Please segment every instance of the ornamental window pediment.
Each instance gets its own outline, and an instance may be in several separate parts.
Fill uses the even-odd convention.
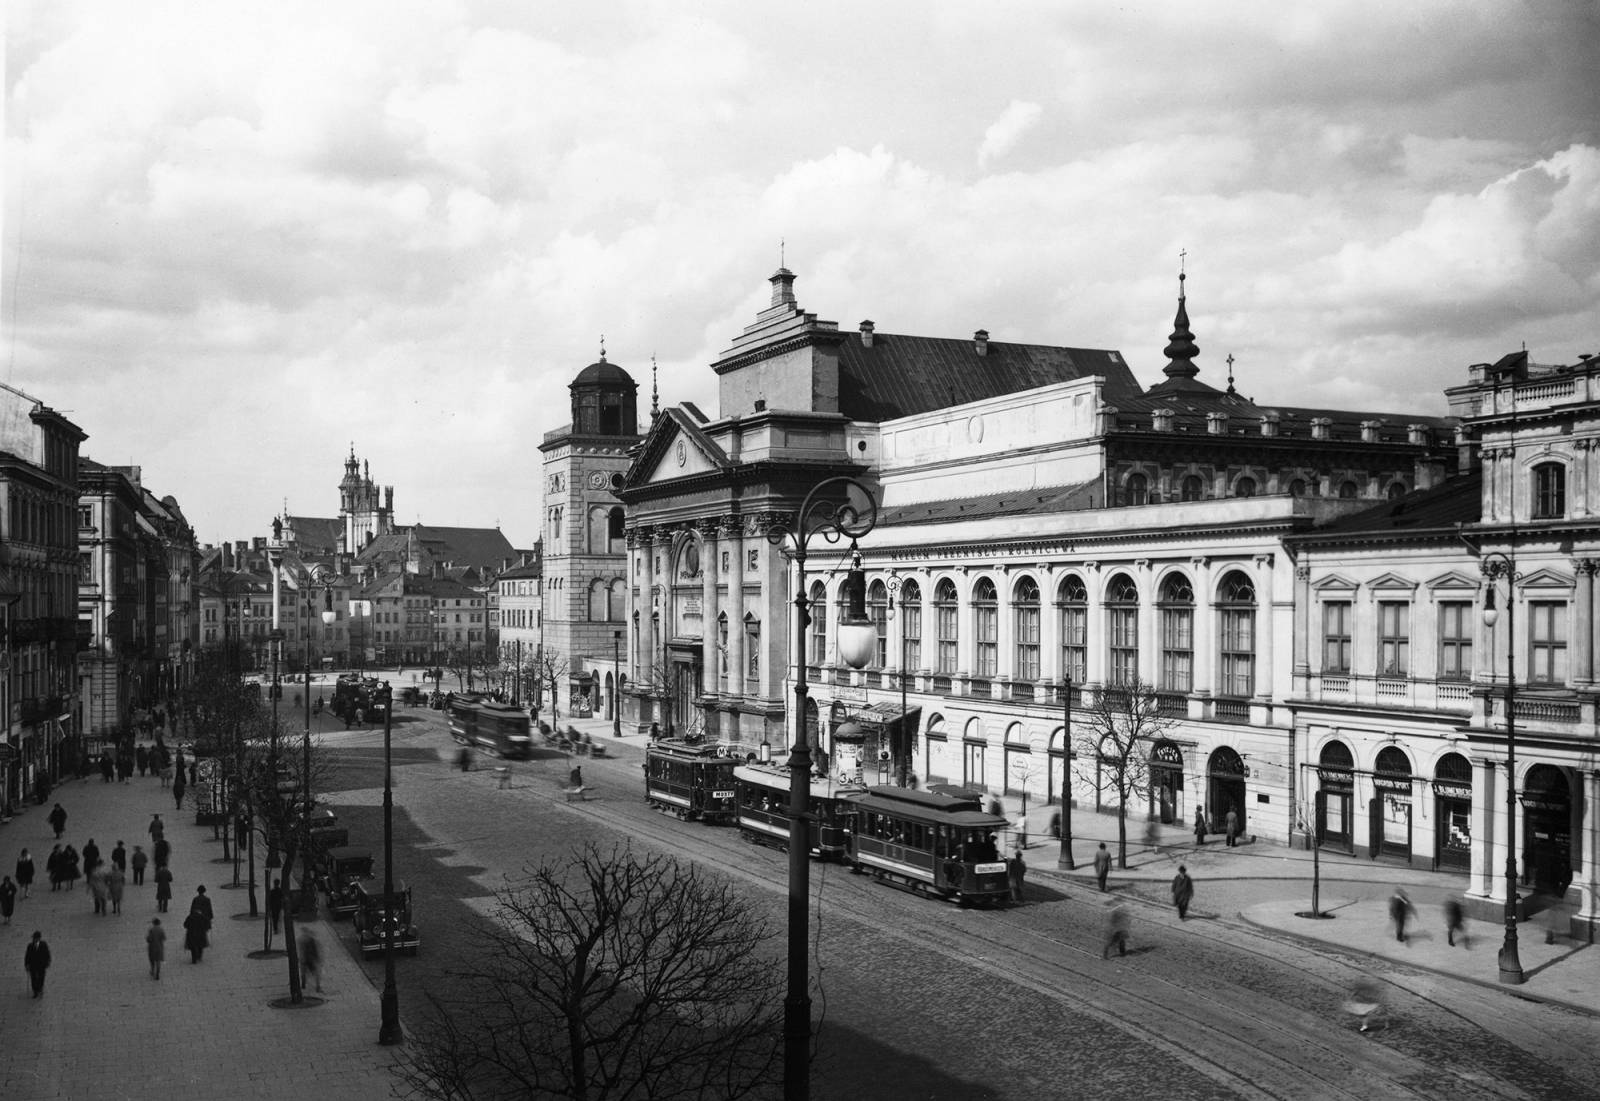
[[[1551,590],[1560,589],[1571,589],[1574,584],[1573,576],[1547,568],[1540,568],[1522,577],[1517,583],[1519,588]]]
[[[1335,574],[1320,579],[1311,585],[1312,590],[1321,595],[1333,597],[1352,595],[1359,588],[1359,584],[1350,578]]]
[[[1451,570],[1429,579],[1425,584],[1430,591],[1451,590],[1467,590],[1475,592],[1481,586],[1481,579],[1477,577],[1458,571]]]
[[[1416,580],[1393,573],[1386,573],[1368,582],[1368,587],[1375,591],[1390,593],[1409,592],[1415,591],[1419,586]]]

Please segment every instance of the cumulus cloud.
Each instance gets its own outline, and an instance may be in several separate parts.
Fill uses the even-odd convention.
[[[1003,157],[1012,150],[1025,134],[1037,124],[1043,112],[1042,107],[1036,103],[1012,100],[998,118],[986,130],[978,151],[978,162],[981,167],[986,167],[992,162]]]

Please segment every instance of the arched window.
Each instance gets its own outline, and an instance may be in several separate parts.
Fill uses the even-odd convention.
[[[1248,697],[1254,694],[1254,634],[1256,607],[1255,589],[1249,577],[1241,571],[1231,571],[1223,577],[1219,591],[1220,653],[1220,696]]]
[[[1295,478],[1289,484],[1288,491],[1291,497],[1301,497],[1306,495],[1307,489],[1307,484],[1304,479]]]
[[[1173,574],[1163,582],[1159,600],[1162,628],[1162,645],[1161,688],[1166,691],[1187,693],[1192,690],[1194,647],[1193,643],[1194,595],[1190,581],[1183,574]]]
[[[1186,501],[1198,501],[1204,499],[1204,481],[1197,475],[1188,475],[1182,480],[1181,489],[1181,500]]]
[[[1355,499],[1358,495],[1358,486],[1354,481],[1346,480],[1340,483],[1338,491],[1338,495],[1340,499]]]
[[[1565,467],[1558,462],[1546,462],[1533,467],[1533,517],[1537,519],[1549,519],[1565,517]]]
[[[820,665],[825,662],[827,655],[827,625],[828,613],[825,587],[820,581],[812,585],[810,592],[808,613],[810,617],[811,637],[811,647],[810,664]]]
[[[1148,479],[1143,473],[1133,473],[1128,478],[1126,483],[1125,498],[1127,504],[1131,506],[1144,505],[1148,503]]]
[[[1234,496],[1238,498],[1248,498],[1256,495],[1256,482],[1252,477],[1244,476],[1236,480],[1234,490]]]
[[[989,578],[981,578],[974,587],[973,600],[976,649],[976,676],[984,678],[991,678],[997,675],[998,631],[998,617],[997,594],[994,583]]]
[[[1037,681],[1040,676],[1040,596],[1037,583],[1031,577],[1024,577],[1017,582],[1013,595],[1014,621],[1016,644],[1014,679],[1029,682]]]
[[[868,614],[875,627],[876,639],[872,668],[882,670],[887,664],[888,628],[888,600],[887,589],[883,581],[875,580],[868,589]]]
[[[898,594],[899,612],[901,620],[904,671],[908,673],[922,668],[923,662],[921,651],[922,635],[922,613],[920,587],[915,581],[908,580],[901,587]]]
[[[597,622],[606,621],[609,617],[609,612],[607,607],[609,591],[605,582],[597,580],[591,583],[588,593],[588,617],[590,621]]]
[[[936,671],[942,674],[952,674],[957,671],[958,623],[958,609],[956,591],[953,581],[945,578],[936,585],[934,602],[937,638]]]
[[[752,613],[747,613],[744,620],[746,668],[745,673],[747,680],[751,682],[758,682],[760,677],[761,657],[761,631],[760,622]]]
[[[1062,650],[1061,665],[1063,677],[1077,684],[1082,684],[1086,679],[1087,620],[1088,616],[1086,585],[1077,575],[1070,575],[1062,580],[1058,590],[1059,624]]]
[[[626,549],[625,538],[625,510],[619,506],[614,506],[609,511],[607,517],[607,530],[608,542],[607,553],[614,554],[624,554]]]
[[[1407,491],[1405,484],[1402,481],[1396,480],[1387,487],[1386,494],[1387,499],[1392,500],[1396,500],[1405,495]]]
[[[719,661],[720,675],[724,678],[728,677],[729,629],[729,624],[726,612],[718,614],[717,625],[717,642],[719,654]]]
[[[608,620],[619,623],[625,619],[626,613],[627,584],[626,579],[620,578],[612,582],[609,590],[608,611]]]
[[[1107,588],[1106,600],[1109,624],[1108,683],[1118,687],[1132,686],[1138,679],[1138,589],[1132,578],[1125,574],[1119,574],[1112,578]]]

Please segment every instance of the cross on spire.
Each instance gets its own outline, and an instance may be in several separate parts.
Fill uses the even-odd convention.
[[[600,362],[606,362],[605,337],[603,333],[600,336]]]
[[[1235,393],[1234,376],[1233,367],[1235,360],[1231,352],[1230,352],[1225,361],[1228,366],[1228,380],[1227,393],[1231,394]]]

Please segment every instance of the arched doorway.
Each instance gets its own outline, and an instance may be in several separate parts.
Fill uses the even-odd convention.
[[[1321,750],[1318,767],[1319,789],[1317,794],[1316,825],[1318,844],[1353,854],[1352,808],[1354,784],[1354,758],[1348,746],[1338,741],[1330,741]]]
[[[1224,746],[1212,751],[1208,766],[1207,810],[1213,832],[1225,832],[1227,815],[1230,810],[1236,813],[1239,834],[1247,833],[1247,824],[1245,770],[1242,759],[1231,747]]]
[[[1409,759],[1404,751],[1395,746],[1385,746],[1377,755],[1373,776],[1374,796],[1369,806],[1370,854],[1373,858],[1380,856],[1402,858],[1409,862],[1411,854],[1412,793],[1412,773]]]
[[[1570,788],[1564,770],[1550,765],[1535,765],[1526,775],[1521,796],[1524,811],[1523,882],[1532,885],[1535,890],[1560,895],[1564,894],[1572,878],[1571,837],[1572,805]]]
[[[1471,847],[1470,821],[1472,792],[1470,763],[1465,756],[1457,753],[1444,754],[1436,765],[1433,783],[1436,827],[1434,866],[1436,870],[1443,869],[1466,871],[1470,869]]]
[[[1065,770],[1067,762],[1066,754],[1069,747],[1064,744],[1064,728],[1058,726],[1049,734],[1046,774],[1046,805],[1058,805],[1062,797],[1062,792],[1071,786]],[[1058,776],[1062,781],[1061,785],[1056,783]]]
[[[943,717],[935,714],[929,721],[924,739],[926,756],[924,767],[924,775],[928,784],[949,782],[950,772],[948,749],[948,738]]]
[[[1184,821],[1183,799],[1183,763],[1181,749],[1172,741],[1163,739],[1155,742],[1150,753],[1151,814],[1165,825]]]

